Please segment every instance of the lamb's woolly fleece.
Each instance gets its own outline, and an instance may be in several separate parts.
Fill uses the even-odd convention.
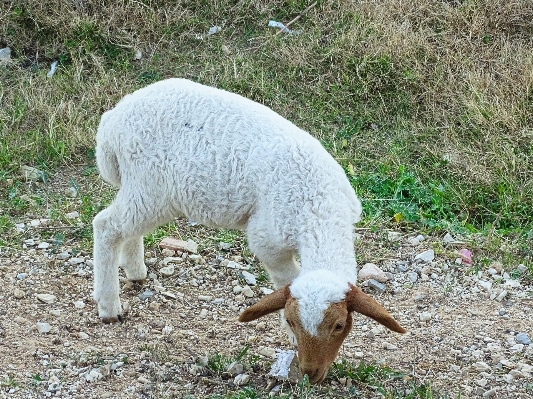
[[[343,170],[317,140],[267,107],[235,94],[181,79],[169,79],[150,85],[127,96],[114,108],[103,115],[98,129],[96,153],[98,167],[103,179],[121,188],[113,204],[95,217],[95,298],[99,302],[99,314],[114,313],[121,307],[118,297],[118,273],[110,270],[118,263],[125,267],[128,278],[145,274],[142,263],[142,235],[182,214],[200,223],[216,227],[246,229],[250,248],[265,265],[277,289],[292,281],[300,272],[293,255],[299,253],[303,271],[327,269],[338,275],[347,276],[355,283],[356,265],[353,247],[353,225],[360,219],[361,205]],[[137,266],[129,270],[127,265],[133,263]]]
[[[332,272],[328,270],[315,270],[307,273],[303,272],[293,281],[290,287],[291,296],[298,300],[298,305],[300,320],[304,329],[314,336],[318,335],[318,327],[322,321],[325,310],[328,308],[329,304],[339,302],[345,299],[346,294],[350,288],[348,283],[352,283],[356,280],[351,276],[344,276]]]

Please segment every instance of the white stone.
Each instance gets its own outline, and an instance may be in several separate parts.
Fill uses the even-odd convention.
[[[49,324],[45,322],[37,322],[36,324],[37,330],[41,333],[46,333],[50,332],[51,328],[50,324]]]
[[[51,294],[38,294],[37,293],[36,298],[42,302],[49,304],[55,302],[56,298],[56,296]]]
[[[162,276],[165,277],[169,277],[173,275],[175,271],[175,266],[171,264],[168,264],[170,265],[164,267],[159,270]]]
[[[200,311],[200,315],[199,313],[200,318],[206,318],[208,315],[208,310],[204,308]]]
[[[201,301],[207,302],[212,300],[213,296],[209,295],[199,295],[198,298]]]
[[[69,259],[69,263],[72,265],[77,265],[85,262],[85,258],[81,257],[74,257]]]
[[[387,350],[395,350],[399,348],[397,346],[390,343],[386,341],[384,342],[383,343],[383,348]]]
[[[401,238],[401,233],[392,231],[389,232],[387,237],[389,241],[394,242],[399,241]]]
[[[237,362],[233,362],[227,367],[226,372],[234,376],[237,375],[241,374],[244,370],[244,369],[243,365]]]
[[[372,263],[366,263],[360,270],[358,274],[358,279],[362,281],[373,279],[379,282],[383,283],[389,280],[388,276],[376,265]]]
[[[37,248],[40,249],[45,249],[49,248],[50,244],[47,242],[41,242],[38,246]]]
[[[82,301],[75,301],[74,304],[75,308],[79,309],[83,309],[85,307],[85,303]]]
[[[250,298],[254,296],[254,293],[250,287],[246,285],[246,286],[243,287],[242,294],[247,297]]]
[[[422,312],[419,317],[422,322],[429,321],[432,317],[431,313],[429,312]]]
[[[433,261],[435,257],[434,250],[430,249],[430,250],[425,251],[415,256],[415,261],[418,260],[420,260],[424,262],[429,262]]]
[[[258,352],[261,355],[268,357],[275,357],[276,351],[275,353],[275,349],[267,347],[261,347]]]
[[[103,378],[103,376],[99,371],[99,369],[92,369],[86,376],[86,381],[90,382],[94,382],[99,380]]]
[[[485,372],[490,371],[491,368],[490,367],[487,363],[483,362],[480,361],[473,364],[473,366],[477,371],[481,372]]]
[[[238,374],[234,379],[234,384],[237,386],[239,386],[247,384],[250,379],[250,376],[246,374]]]
[[[246,271],[243,271],[241,272],[247,284],[252,285],[256,285],[256,277],[252,274]]]
[[[492,283],[488,281],[483,280],[479,280],[481,281],[478,281],[478,285],[479,285],[485,290],[488,292],[490,292],[492,287]]]
[[[268,295],[274,292],[273,290],[265,287],[260,287],[260,290],[264,295]]]
[[[233,287],[233,293],[235,294],[239,294],[241,293],[243,289],[240,285],[237,285]]]
[[[79,217],[79,212],[75,211],[71,212],[70,212],[66,214],[65,213],[65,218],[70,219],[75,219]]]

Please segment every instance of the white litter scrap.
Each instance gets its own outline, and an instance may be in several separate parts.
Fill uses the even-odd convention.
[[[268,23],[268,26],[280,29],[284,32],[283,33],[289,34],[293,34],[298,35],[302,33],[302,31],[301,29],[297,30],[291,30],[284,25],[283,23],[272,20],[271,19]]]
[[[51,65],[51,69],[50,70],[47,74],[48,79],[49,78],[53,76],[56,70],[58,63],[58,61],[54,61]]]
[[[11,50],[9,47],[5,47],[5,48],[0,49],[0,62],[5,61],[3,62],[7,62],[10,60],[11,56]]]
[[[295,351],[291,350],[277,350],[277,358],[275,363],[271,367],[269,374],[271,376],[278,379],[288,379],[289,369],[290,371],[290,366],[295,355]]]
[[[210,28],[208,32],[208,35],[213,35],[217,33],[223,29],[219,26],[214,26]]]

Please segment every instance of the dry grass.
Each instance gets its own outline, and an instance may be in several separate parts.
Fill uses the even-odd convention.
[[[300,36],[277,35],[266,23],[272,19],[288,22],[311,3],[303,0],[261,2],[257,1],[79,1],[68,2],[4,1],[0,17],[0,46],[10,45],[15,60],[1,70],[0,89],[1,175],[11,176],[20,163],[35,163],[46,167],[85,159],[87,149],[92,148],[99,116],[126,93],[153,81],[172,76],[185,77],[240,93],[271,107],[321,139],[338,160],[361,176],[380,174],[395,181],[401,178],[401,166],[414,175],[421,186],[443,185],[450,209],[447,215],[479,229],[497,219],[503,229],[526,228],[533,225],[532,149],[533,5],[530,1],[483,0],[412,2],[397,0],[354,2],[322,1],[291,27],[304,30]],[[51,80],[45,77],[50,62],[60,59],[60,68]],[[354,184],[364,199],[372,197],[356,178]],[[221,25],[222,31],[212,36],[206,35],[210,26]],[[132,59],[138,50],[144,55],[140,61]]]

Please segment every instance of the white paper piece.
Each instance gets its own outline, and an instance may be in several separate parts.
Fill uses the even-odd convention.
[[[58,61],[54,61],[51,65],[51,69],[50,70],[47,74],[48,79],[49,78],[52,77],[55,72],[57,67]]]
[[[276,362],[272,365],[270,370],[269,375],[273,377],[283,379],[287,379],[291,363],[295,355],[295,351],[291,350],[277,350],[277,357]]]

